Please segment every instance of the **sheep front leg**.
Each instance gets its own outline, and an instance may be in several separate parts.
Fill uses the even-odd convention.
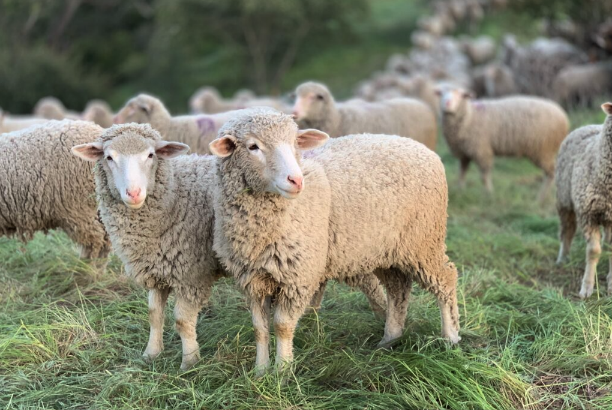
[[[456,344],[462,339],[459,335],[459,316],[456,296],[456,292],[453,288],[451,295],[446,297],[442,297],[442,293],[438,295],[438,303],[441,314],[442,337],[448,339],[452,344]]]
[[[160,354],[163,349],[163,337],[164,311],[170,290],[170,288],[165,288],[163,289],[153,289],[149,290],[148,301],[149,311],[150,333],[148,344],[144,352],[143,357],[150,360],[155,358]]]
[[[254,328],[254,334],[256,345],[256,361],[255,370],[258,377],[262,376],[268,368],[270,364],[269,353],[269,320],[271,301],[271,296],[259,298],[251,298],[250,308],[252,316],[252,320]]]
[[[596,277],[596,272],[597,264],[599,260],[601,252],[601,234],[598,227],[589,227],[584,229],[585,237],[587,241],[586,254],[586,266],[581,289],[579,294],[580,298],[585,299],[592,295],[594,289],[594,285]]]
[[[293,360],[293,344],[294,332],[298,322],[304,311],[306,306],[311,299],[312,295],[296,295],[290,299],[285,296],[280,296],[277,302],[274,317],[274,328],[276,339],[276,354],[275,363],[277,371],[283,371]]]
[[[470,163],[470,159],[468,158],[461,158],[460,161],[460,169],[458,182],[459,188],[463,190],[465,187],[465,182],[466,176]]]
[[[192,367],[200,359],[199,345],[196,339],[196,327],[198,315],[204,303],[195,303],[190,301],[181,295],[177,295],[174,311],[175,317],[175,327],[181,338],[182,344],[182,360],[180,370],[185,371]]]
[[[609,254],[608,258],[609,260],[609,266],[607,278],[607,293],[612,296],[612,253],[610,253],[612,250],[612,226],[605,228],[605,234],[604,238],[606,245],[606,249]]]

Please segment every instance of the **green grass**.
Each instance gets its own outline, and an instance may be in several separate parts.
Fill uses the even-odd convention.
[[[497,160],[494,174],[495,196],[486,196],[475,169],[470,171],[466,191],[456,189],[458,164],[441,141],[439,151],[446,166],[450,192],[448,250],[460,273],[459,296],[463,339],[458,347],[450,347],[439,338],[439,312],[433,296],[417,289],[412,300],[404,336],[392,352],[374,348],[382,335],[384,323],[373,316],[363,295],[338,284],[329,285],[321,312],[303,317],[295,337],[296,366],[285,380],[274,374],[256,380],[252,370],[255,356],[254,337],[244,299],[229,280],[216,285],[211,304],[201,315],[197,328],[202,358],[193,370],[182,374],[178,371],[181,357],[180,344],[168,310],[164,353],[150,364],[140,358],[148,337],[146,293],[123,279],[121,263],[114,257],[106,274],[98,274],[77,258],[77,251],[63,233],[41,234],[25,246],[14,240],[0,238],[0,366],[0,409],[435,409],[612,409],[612,299],[604,296],[605,257],[599,267],[598,295],[585,302],[578,300],[577,293],[584,262],[584,241],[577,239],[569,263],[561,267],[553,265],[558,246],[556,235],[558,225],[552,195],[543,207],[534,202],[541,178],[539,170],[524,160]],[[603,117],[596,112],[572,114],[575,126],[585,118],[600,122]]]

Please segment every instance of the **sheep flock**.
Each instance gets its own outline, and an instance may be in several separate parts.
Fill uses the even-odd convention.
[[[608,183],[612,178],[612,103],[602,104],[606,122],[573,129],[566,111],[612,99],[612,61],[580,49],[562,37],[542,37],[524,45],[510,34],[497,41],[487,36],[456,38],[450,35],[458,24],[474,24],[508,4],[500,0],[453,0],[432,5],[432,15],[420,18],[408,53],[391,55],[385,68],[358,84],[351,99],[337,101],[329,87],[315,80],[298,84],[284,96],[259,96],[245,89],[226,99],[212,86],[199,88],[185,105],[186,115],[172,115],[159,98],[143,93],[133,97],[114,113],[105,101],[93,100],[80,112],[68,110],[56,97],[43,97],[28,116],[0,112],[0,234],[28,241],[38,231],[61,229],[82,249],[81,258],[104,275],[110,252],[119,258],[126,276],[148,292],[149,338],[143,357],[153,361],[164,347],[164,308],[173,292],[175,326],[182,342],[181,370],[188,370],[201,358],[196,338],[198,317],[218,280],[230,280],[244,294],[253,325],[256,350],[254,369],[259,377],[270,369],[270,331],[275,332],[275,368],[282,372],[294,359],[294,334],[301,316],[320,307],[327,281],[341,281],[362,292],[376,315],[385,321],[379,347],[391,348],[404,334],[409,297],[414,283],[433,296],[440,311],[439,333],[448,344],[461,344],[463,314],[457,292],[458,270],[446,250],[449,192],[446,171],[436,151],[441,137],[459,163],[458,188],[463,188],[470,163],[475,163],[481,173],[484,198],[495,194],[492,177],[495,157],[525,158],[544,172],[539,202],[554,201],[550,190],[556,185],[556,205],[560,222],[559,264],[565,263],[578,226],[587,241],[584,276],[579,297],[586,300],[594,293],[602,242],[612,245],[612,195]],[[606,292],[612,296],[612,258]],[[560,33],[560,27],[545,27],[550,33]]]

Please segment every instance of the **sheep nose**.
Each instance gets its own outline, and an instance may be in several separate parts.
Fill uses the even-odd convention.
[[[121,123],[121,119],[117,114],[115,117],[114,115],[113,122],[115,124],[119,124]]]
[[[126,194],[132,199],[137,199],[139,196],[141,192],[141,188],[136,188],[132,189],[126,189]]]
[[[297,110],[293,110],[293,111],[292,115],[293,119],[297,119],[299,115],[299,114]]]
[[[296,187],[299,192],[302,188],[303,184],[303,177],[301,176],[288,176],[287,179],[291,185]]]

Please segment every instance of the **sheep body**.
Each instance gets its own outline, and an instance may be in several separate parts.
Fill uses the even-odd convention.
[[[15,116],[6,114],[0,110],[0,134],[13,132],[18,131],[37,125],[43,124],[48,122],[49,120],[41,118],[26,116]]]
[[[112,126],[114,121],[113,117],[113,113],[111,107],[105,101],[101,100],[90,100],[86,106],[83,112],[83,120],[94,122],[104,128],[108,128]]]
[[[310,106],[298,108],[298,124],[303,127],[319,129],[327,133],[332,137],[337,137],[360,133],[377,133],[395,135],[411,138],[422,143],[431,149],[435,149],[437,134],[437,126],[434,113],[424,102],[408,98],[394,99],[377,102],[368,102],[361,100],[352,100],[342,103],[336,103],[328,89],[321,84],[311,82],[300,85],[297,89],[298,100],[295,107],[299,107],[300,100],[305,101],[313,95],[322,96],[323,100],[314,102],[322,106],[313,108]]]
[[[34,116],[41,118],[52,120],[73,119],[78,119],[80,118],[79,114],[75,112],[69,111],[66,108],[60,100],[54,97],[44,97],[38,101],[34,108],[33,112]]]
[[[596,268],[601,252],[601,235],[600,228],[603,227],[606,244],[612,244],[612,194],[609,188],[609,182],[612,177],[612,104],[608,103],[603,105],[608,114],[604,125],[592,125],[579,128],[570,133],[560,148],[557,164],[556,176],[557,196],[557,209],[560,220],[560,235],[561,246],[557,263],[563,262],[568,255],[577,226],[581,227],[587,243],[585,271],[579,296],[584,299],[593,293],[596,276]],[[612,295],[612,262],[607,279],[607,292]]]
[[[97,125],[85,122],[60,121],[52,121],[20,131],[5,134],[0,137],[0,169],[3,176],[0,180],[0,235],[16,236],[25,241],[31,239],[35,232],[59,228],[65,231],[71,239],[81,246],[81,257],[86,258],[105,258],[108,254],[111,246],[101,223],[98,219],[96,203],[93,196],[94,182],[90,166],[72,156],[69,149],[74,145],[91,142],[95,140],[103,130]]]
[[[566,105],[579,104],[590,105],[596,97],[604,95],[612,92],[612,61],[601,62],[601,63],[571,66],[564,69],[558,74],[553,84],[553,88],[556,94],[556,100]]]

